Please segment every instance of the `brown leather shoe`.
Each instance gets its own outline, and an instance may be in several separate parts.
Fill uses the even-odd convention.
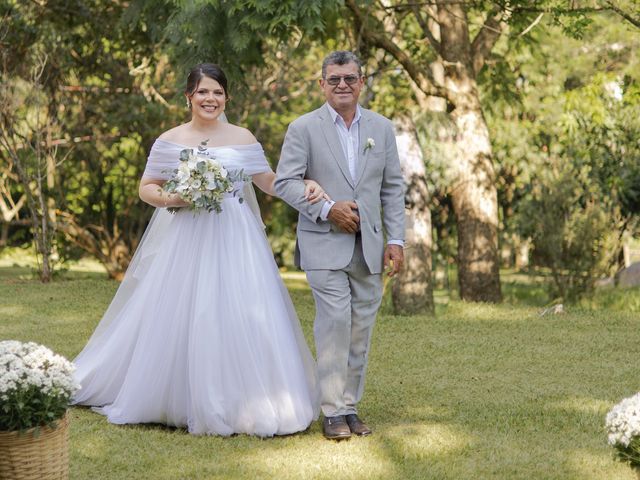
[[[345,416],[346,423],[347,423],[350,430],[353,434],[360,436],[367,436],[373,433],[371,429],[355,414],[350,414]]]
[[[323,433],[326,439],[331,439],[336,440],[347,439],[351,437],[351,431],[345,419],[344,414],[339,416],[329,417],[325,417],[323,420]]]

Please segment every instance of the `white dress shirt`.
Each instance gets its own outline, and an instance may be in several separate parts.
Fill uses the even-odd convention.
[[[360,105],[356,105],[356,112],[353,121],[348,129],[345,122],[340,114],[327,103],[327,107],[335,125],[343,152],[347,161],[350,174],[355,183],[356,169],[356,163],[358,159],[359,135],[359,124],[361,117]],[[329,211],[333,206],[335,202],[331,201],[327,201],[323,206],[320,216],[321,220],[327,220]]]

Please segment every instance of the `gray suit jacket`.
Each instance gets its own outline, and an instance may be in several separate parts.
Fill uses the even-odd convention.
[[[384,248],[383,225],[389,239],[404,240],[404,183],[400,168],[393,127],[388,119],[369,110],[361,109],[359,152],[356,178],[352,180],[333,120],[326,105],[300,117],[290,124],[284,142],[276,174],[275,190],[280,197],[299,212],[297,231],[296,264],[304,270],[336,270],[348,266],[353,254],[355,235],[340,231],[328,221],[321,221],[320,214],[324,200],[312,206],[304,197],[304,179],[309,178],[319,183],[334,201],[351,200],[357,202],[360,219],[363,253],[370,272],[374,274],[382,273]],[[366,148],[369,138],[376,142],[372,148]]]

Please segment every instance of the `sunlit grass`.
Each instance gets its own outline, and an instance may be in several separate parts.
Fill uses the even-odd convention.
[[[71,479],[79,479],[332,479],[577,479],[634,479],[631,469],[614,461],[603,430],[604,416],[613,403],[640,390],[637,355],[640,338],[640,317],[623,309],[605,310],[568,307],[565,314],[539,316],[545,299],[538,300],[538,280],[514,277],[510,280],[507,273],[505,290],[515,292],[505,304],[498,306],[464,303],[438,292],[442,299],[435,317],[381,315],[375,329],[367,385],[360,411],[374,429],[374,436],[337,443],[323,440],[318,421],[302,434],[270,439],[261,439],[240,435],[229,438],[189,436],[184,430],[156,426],[114,426],[86,408],[71,409]],[[20,266],[0,266],[0,337],[38,341],[71,358],[81,350],[118,286],[98,272],[74,270],[45,286],[24,273]],[[302,274],[292,273],[284,275],[308,339],[312,343],[313,301]]]

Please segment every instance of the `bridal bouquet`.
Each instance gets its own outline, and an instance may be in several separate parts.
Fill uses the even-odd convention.
[[[182,150],[180,154],[180,163],[177,169],[173,170],[173,177],[162,186],[165,191],[178,194],[182,199],[190,203],[190,209],[196,211],[205,210],[209,212],[214,211],[218,213],[222,211],[221,203],[224,198],[229,195],[237,198],[241,204],[243,199],[239,182],[249,181],[250,177],[244,174],[243,170],[229,171],[206,150],[206,140],[196,149],[190,148]],[[179,209],[170,207],[169,211],[173,213]]]
[[[44,425],[48,425],[64,416],[72,395],[80,388],[73,378],[74,365],[63,357],[55,354],[47,348],[32,342],[24,343],[17,341],[0,341],[0,431],[10,431],[23,430]]]
[[[634,468],[640,468],[640,392],[635,395],[624,399],[610,410],[606,417],[606,426],[608,433],[608,443],[616,449],[616,456],[620,461],[627,462]]]

